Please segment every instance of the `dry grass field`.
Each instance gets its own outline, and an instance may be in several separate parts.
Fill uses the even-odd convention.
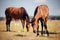
[[[44,36],[41,36],[41,33],[37,38],[36,33],[35,35],[32,31],[32,27],[30,25],[30,31],[28,33],[26,30],[26,26],[24,29],[24,31],[23,31],[21,22],[19,21],[16,22],[14,21],[11,22],[11,28],[10,26],[11,32],[7,32],[6,29],[5,20],[1,20],[3,21],[0,21],[0,40],[60,40],[60,20],[48,20],[47,24],[49,33],[49,37],[45,36],[45,33]],[[39,29],[41,32],[41,25],[39,24],[40,25]]]

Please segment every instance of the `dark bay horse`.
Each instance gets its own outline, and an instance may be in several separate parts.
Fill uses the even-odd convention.
[[[29,30],[29,17],[24,7],[17,8],[13,7],[8,7],[8,9],[7,7],[5,11],[6,19],[6,27],[7,31],[10,31],[10,24],[12,19],[17,20],[19,20],[20,19],[24,30],[25,20],[26,22],[26,27],[28,32]]]
[[[47,5],[39,5],[41,6],[37,6],[35,10],[33,19],[31,21],[33,29],[33,32],[36,33],[37,31],[37,37],[39,34],[39,21],[40,19],[42,30],[41,31],[41,35],[43,35],[43,26],[45,29],[45,31],[49,37],[49,34],[47,28],[47,22],[49,14],[49,9]]]

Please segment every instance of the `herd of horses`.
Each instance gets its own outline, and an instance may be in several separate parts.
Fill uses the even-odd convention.
[[[37,35],[38,37],[39,33],[39,20],[41,22],[41,26],[42,30],[41,31],[41,35],[43,35],[43,26],[45,29],[46,34],[47,32],[47,36],[49,36],[49,33],[47,29],[47,22],[49,14],[49,9],[47,5],[39,5],[41,6],[37,6],[34,12],[34,16],[30,22],[30,19],[28,13],[27,13],[25,8],[23,7],[18,8],[12,7],[10,7],[6,8],[5,12],[6,18],[6,30],[9,31],[10,31],[10,24],[12,20],[12,19],[17,20],[21,20],[22,26],[24,30],[25,21],[26,23],[26,27],[27,31],[31,30],[29,29],[30,27],[30,23],[33,29],[33,32],[38,34]]]

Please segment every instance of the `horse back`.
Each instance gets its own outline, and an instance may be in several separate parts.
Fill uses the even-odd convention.
[[[38,18],[36,19],[40,18],[44,18],[48,17],[49,13],[49,9],[47,5],[39,5],[41,6],[37,6],[35,10],[35,14],[34,12],[35,16],[35,18]]]
[[[26,10],[22,7],[20,8],[10,7],[6,9],[5,12],[6,17],[10,17],[16,19],[20,19],[24,16],[22,15],[27,15]]]
[[[49,13],[49,9],[47,5],[41,5],[39,7],[38,5],[38,10],[37,14],[38,12],[40,16],[43,17],[47,17]]]

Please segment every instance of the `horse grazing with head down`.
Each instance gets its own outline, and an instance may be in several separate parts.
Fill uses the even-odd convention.
[[[17,8],[13,7],[10,7],[5,10],[6,20],[6,25],[7,31],[10,31],[10,24],[12,19],[17,20],[19,20],[20,19],[24,30],[25,20],[26,22],[26,27],[28,32],[29,30],[29,17],[24,7]]]
[[[45,31],[49,37],[49,34],[47,28],[47,22],[49,14],[49,9],[47,5],[39,5],[41,6],[37,6],[34,13],[34,16],[31,22],[32,23],[33,31],[35,34],[37,31],[37,37],[39,34],[39,21],[40,19],[42,30],[41,31],[41,35],[43,35],[43,27],[44,27],[46,31]]]

